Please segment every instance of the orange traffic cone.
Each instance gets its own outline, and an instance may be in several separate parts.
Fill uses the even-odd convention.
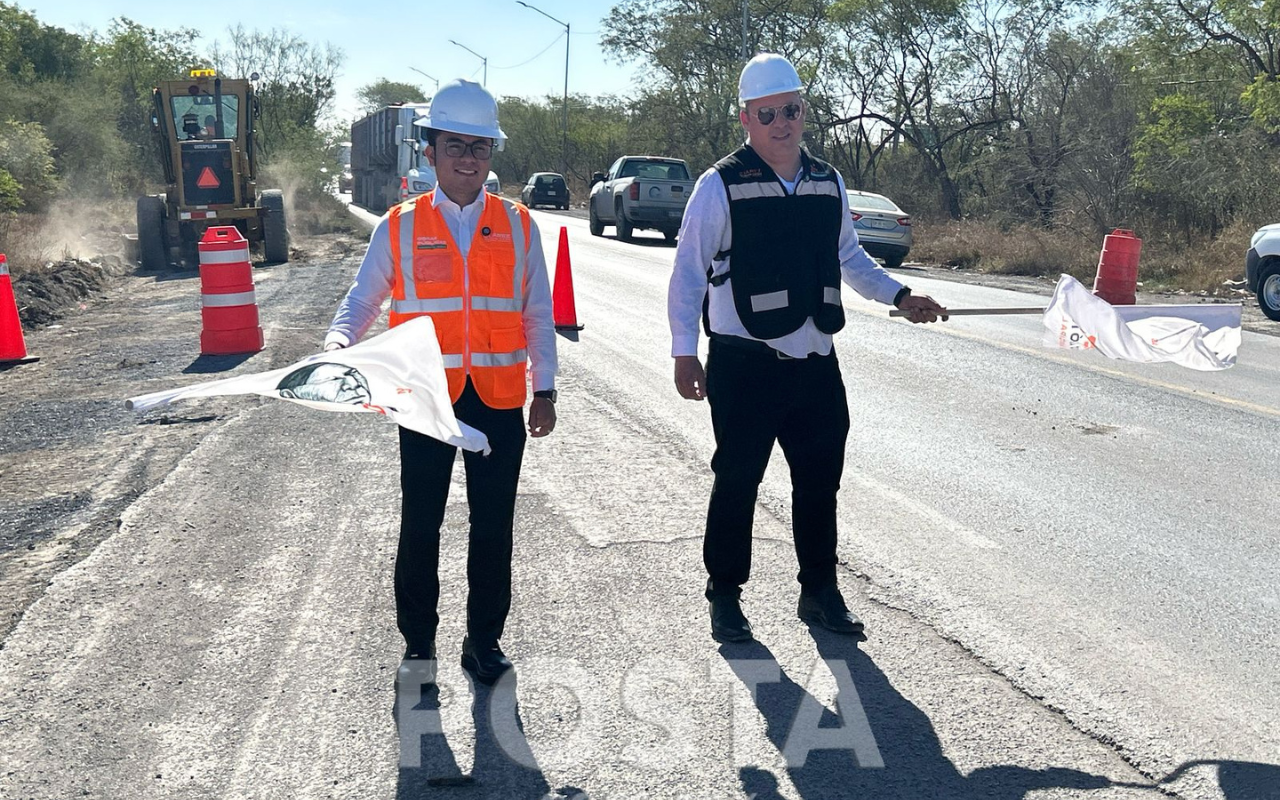
[[[6,258],[5,254],[0,254],[0,364],[27,363],[38,361],[38,358],[28,357]]]
[[[567,228],[562,226],[560,232],[556,271],[553,292],[553,314],[556,331],[579,331],[585,327],[577,322],[573,285],[572,280]]]

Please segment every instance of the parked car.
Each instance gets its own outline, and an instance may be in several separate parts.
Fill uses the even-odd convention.
[[[886,267],[897,268],[903,263],[912,245],[911,217],[886,196],[858,190],[847,190],[850,212],[860,244],[869,255],[882,259]]]
[[[1261,310],[1269,319],[1280,321],[1280,223],[1265,226],[1257,231],[1252,237],[1250,247],[1246,255],[1246,281],[1249,290],[1255,293]]]
[[[563,176],[557,173],[545,172],[532,174],[521,191],[521,201],[531,209],[539,205],[547,205],[564,210],[568,210],[570,203],[570,196]]]
[[[491,171],[490,170],[484,184],[484,191],[495,194],[501,194],[501,186],[500,181],[495,172]]]
[[[606,225],[615,225],[618,240],[630,241],[634,230],[640,228],[659,230],[669,242],[676,239],[694,183],[690,178],[686,163],[678,159],[648,156],[622,156],[612,165],[607,173],[594,173],[588,202],[589,228],[592,235],[601,236]]]

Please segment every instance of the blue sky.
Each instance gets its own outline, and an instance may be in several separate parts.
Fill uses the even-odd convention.
[[[419,0],[404,5],[346,0],[270,0],[240,3],[184,3],[171,0],[16,0],[16,4],[33,13],[41,22],[75,31],[90,29],[104,32],[111,18],[124,16],[151,28],[202,27],[202,22],[227,9],[232,14],[206,30],[203,46],[225,37],[227,28],[239,23],[248,29],[284,28],[316,44],[331,42],[344,50],[345,59],[338,85],[337,108],[342,117],[349,118],[355,111],[355,91],[380,77],[417,84],[430,94],[435,83],[408,68],[414,67],[443,82],[454,77],[482,78],[481,60],[448,41],[453,39],[488,58],[487,86],[497,95],[560,96],[564,86],[564,28],[511,0]],[[599,43],[602,19],[615,3],[605,0],[525,0],[571,26],[569,92],[591,94],[631,94],[638,65],[622,65],[606,60]]]

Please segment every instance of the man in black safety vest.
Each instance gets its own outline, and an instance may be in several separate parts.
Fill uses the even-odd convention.
[[[801,80],[792,64],[781,55],[759,54],[744,67],[739,80],[740,118],[748,142],[700,176],[690,197],[680,233],[668,300],[677,390],[687,400],[709,399],[716,447],[711,464],[714,475],[703,548],[713,637],[720,642],[750,641],[753,632],[740,607],[741,586],[749,579],[753,517],[758,492],[775,440],[791,466],[793,531],[801,585],[798,610],[801,619],[840,633],[861,634],[863,625],[847,608],[836,581],[837,497],[849,424],[848,403],[831,336],[845,324],[841,280],[864,297],[904,309],[913,323],[946,319],[946,309],[927,296],[917,296],[874,262],[858,244],[841,175],[831,166],[801,148],[805,114]],[[710,339],[706,370],[697,356],[700,320]]]

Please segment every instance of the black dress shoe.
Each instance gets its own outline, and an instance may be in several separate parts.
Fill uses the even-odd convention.
[[[862,633],[864,626],[861,620],[848,609],[840,592],[836,586],[832,585],[812,593],[801,591],[798,607],[798,616],[804,621],[818,625],[833,632],[852,635]]]
[[[479,682],[486,685],[493,685],[504,673],[512,668],[512,663],[504,654],[496,642],[489,645],[473,644],[469,637],[465,637],[462,645],[461,666]]]
[[[431,642],[424,647],[407,647],[401,663],[397,671],[396,681],[397,693],[401,687],[422,687],[435,685],[438,665],[435,643]]]
[[[712,636],[714,640],[723,643],[743,642],[752,640],[753,636],[750,624],[741,610],[739,595],[731,594],[714,594],[709,596]]]

